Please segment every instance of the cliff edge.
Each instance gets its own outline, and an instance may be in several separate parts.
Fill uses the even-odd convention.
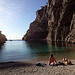
[[[35,21],[34,21],[31,23],[29,28],[26,34],[24,35],[23,40],[28,40],[26,41],[31,40],[44,40],[59,41],[64,41],[68,42],[75,43],[75,0],[48,0],[47,4],[46,6],[42,6],[42,8],[36,12],[36,17]]]

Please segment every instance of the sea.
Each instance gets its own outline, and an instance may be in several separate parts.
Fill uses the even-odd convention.
[[[15,61],[13,62],[18,61],[26,61],[41,60],[48,60],[49,59],[51,54],[53,54],[56,59],[57,60],[61,60],[66,57],[67,58],[71,60],[75,60],[75,44],[68,43],[58,42],[44,41],[30,41],[16,40],[10,40],[12,41],[8,40],[10,41],[5,41],[7,42],[2,45],[0,45],[0,62],[8,62]]]

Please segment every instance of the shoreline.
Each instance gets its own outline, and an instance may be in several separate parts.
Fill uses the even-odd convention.
[[[0,75],[51,75],[49,74],[54,75],[75,75],[75,60],[71,60],[74,65],[70,65],[64,66],[63,65],[53,66],[46,65],[45,67],[40,66],[36,66],[37,63],[46,63],[49,61],[45,60],[35,60],[33,61],[24,61],[14,62],[10,62],[0,63]],[[61,61],[60,59],[59,61]]]

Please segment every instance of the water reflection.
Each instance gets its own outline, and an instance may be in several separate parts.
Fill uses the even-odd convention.
[[[2,49],[2,45],[0,45],[0,51]]]
[[[46,41],[36,41],[32,42],[34,41],[30,41],[28,42],[27,42],[29,47],[31,51],[31,53],[34,57],[36,55],[37,58],[42,57],[49,56],[50,55],[49,50],[49,48]]]
[[[45,57],[48,58],[50,56],[50,54],[54,54],[57,59],[62,59],[63,57],[66,57],[70,59],[75,59],[75,50],[74,49],[75,48],[75,45],[74,44],[70,44],[70,43],[64,43],[64,42],[51,42],[51,41],[35,41],[34,43],[33,41],[27,42],[28,43],[28,45],[30,48],[31,49],[31,52],[32,54],[36,54],[38,58],[39,57],[39,58],[42,57],[42,58]],[[73,52],[74,51],[74,52]]]
[[[68,47],[66,43],[62,43],[62,42],[59,43],[47,41],[34,41],[36,42],[31,41],[29,42],[27,42],[29,47],[32,48],[30,49],[34,51],[32,52],[38,52],[36,53],[43,52],[52,52],[61,51],[59,52],[63,51],[67,51],[68,49]]]
[[[50,54],[55,54],[53,55],[57,58],[55,59],[63,59],[61,58],[66,57],[70,59],[75,59],[75,44],[70,44],[61,42],[57,42],[43,41],[28,41],[30,42],[22,41],[14,41],[10,42],[12,41],[7,41],[4,45],[0,45],[0,62],[8,61],[12,61],[25,60],[25,61],[28,60],[26,61],[30,60],[42,58],[43,59],[49,59]]]
[[[2,50],[2,48],[4,45],[5,44],[0,44],[0,50]]]

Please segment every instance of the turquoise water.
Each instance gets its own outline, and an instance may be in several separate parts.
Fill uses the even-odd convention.
[[[30,41],[32,42],[20,41],[22,40],[18,41],[6,41],[6,43],[5,44],[0,46],[0,62],[4,62],[15,61],[29,61],[39,59],[49,59],[50,54],[54,54],[54,55],[56,59],[60,59],[60,60],[64,57],[66,57],[70,59],[75,59],[75,44],[60,43],[52,43],[49,41],[40,41],[36,42],[38,41],[34,42]]]

